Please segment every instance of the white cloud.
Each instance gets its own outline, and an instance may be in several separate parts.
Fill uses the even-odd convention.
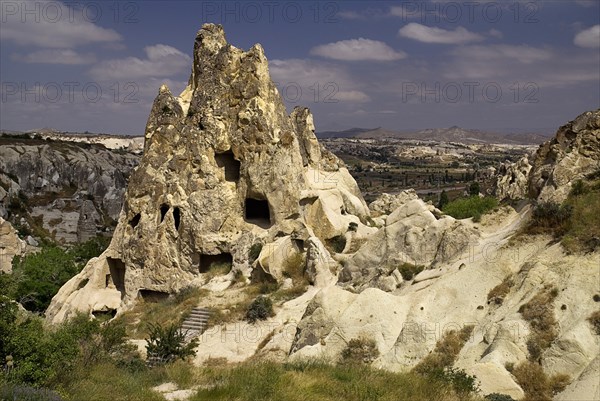
[[[363,92],[355,90],[349,91],[341,91],[335,94],[335,98],[341,101],[361,103],[370,101],[370,97]]]
[[[11,59],[16,61],[28,63],[51,64],[79,65],[95,63],[96,59],[94,53],[88,53],[82,54],[70,49],[46,49],[23,54],[16,53],[11,55]]]
[[[596,25],[580,32],[575,36],[574,40],[574,44],[577,46],[587,48],[600,48],[600,25]]]
[[[189,56],[170,46],[161,44],[153,45],[144,48],[147,58],[143,59],[132,57],[102,61],[90,70],[90,75],[96,79],[100,80],[107,79],[135,79],[147,77],[168,77],[190,68],[192,59]]]
[[[497,38],[499,39],[503,38],[503,33],[500,31],[496,29],[490,29],[488,33],[491,37]]]
[[[596,4],[597,4],[597,0],[575,0],[575,3],[580,6],[585,7],[587,8],[592,7]]]
[[[488,61],[508,60],[513,63],[531,64],[535,62],[544,61],[552,58],[552,52],[548,50],[533,47],[525,45],[495,45],[491,46],[473,45],[455,49],[451,54],[465,59],[475,61],[475,60]]]
[[[388,61],[401,59],[406,57],[406,53],[395,50],[383,42],[369,39],[360,38],[356,39],[344,40],[317,46],[311,49],[310,53],[319,56],[338,60],[351,61],[371,60],[374,61]]]
[[[464,44],[474,42],[482,41],[484,38],[480,35],[469,31],[463,27],[459,27],[454,30],[447,30],[435,27],[430,27],[416,23],[409,23],[399,30],[398,35],[404,37],[426,43],[449,44]]]
[[[8,1],[3,7],[3,20],[0,26],[0,40],[13,42],[21,46],[36,46],[46,48],[71,48],[82,45],[96,43],[112,43],[121,41],[123,37],[113,30],[100,27],[85,19],[79,12],[74,12],[66,5],[58,1],[40,0],[28,0],[17,2],[10,2],[11,6],[16,8],[16,12],[11,8],[7,11]],[[34,10],[34,14],[22,16],[21,10]]]

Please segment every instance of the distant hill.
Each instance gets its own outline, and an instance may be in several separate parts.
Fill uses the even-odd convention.
[[[408,139],[433,140],[443,142],[457,142],[469,144],[484,143],[496,143],[522,145],[540,144],[549,139],[550,135],[535,133],[501,133],[462,128],[457,126],[447,128],[441,128],[425,129],[417,131],[394,131],[385,129],[380,127],[371,129],[365,128],[354,128],[343,131],[330,131],[317,133],[317,138],[369,138],[380,139],[385,138]]]

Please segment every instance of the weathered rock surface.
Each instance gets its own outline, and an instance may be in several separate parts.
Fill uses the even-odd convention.
[[[191,283],[206,284],[208,273],[216,264],[230,264],[232,270],[224,277],[218,277],[221,290],[239,274],[249,277],[258,268],[278,281],[286,258],[267,258],[269,244],[285,248],[291,244],[304,254],[307,240],[315,236],[322,242],[345,234],[353,222],[360,237],[365,237],[376,229],[365,225],[369,212],[356,183],[340,160],[320,146],[315,136],[312,117],[308,109],[296,108],[289,116],[275,86],[269,77],[268,64],[260,44],[246,52],[227,43],[221,26],[206,24],[198,33],[194,47],[194,62],[189,84],[180,97],[174,97],[166,86],[161,87],[147,122],[143,157],[130,178],[123,208],[111,244],[99,259],[91,262],[57,294],[47,312],[50,320],[59,321],[76,309],[89,311],[115,307],[112,296],[102,306],[92,294],[103,294],[112,286],[120,292],[120,311],[134,304],[138,297],[151,293],[172,294]],[[264,254],[253,267],[249,263],[249,248],[256,243],[264,244]],[[280,250],[268,255],[285,255],[284,249]]]
[[[384,226],[375,233],[349,258],[345,260],[345,265],[339,280],[356,289],[375,287],[393,290],[393,279],[382,280],[387,276],[391,275],[397,266],[407,263],[431,267],[450,263],[463,257],[470,245],[476,243],[479,234],[469,222],[457,220],[449,216],[436,217],[442,214],[439,210],[417,198],[406,196],[407,201],[385,218]]]
[[[27,243],[19,238],[17,233],[10,223],[6,221],[0,216],[0,272],[9,273],[12,271],[12,261],[15,256],[20,256],[24,254],[27,248]]]
[[[99,145],[82,144],[34,139],[1,138],[0,147],[0,216],[27,227],[31,227],[31,219],[39,219],[41,225],[60,242],[73,242],[84,241],[106,229],[110,222],[118,219],[122,206],[127,179],[130,172],[137,163],[139,156],[123,152],[115,153]]]
[[[496,192],[499,198],[521,199],[526,198],[535,199],[541,202],[550,202],[562,203],[567,197],[571,189],[572,183],[600,169],[600,109],[586,112],[559,128],[554,138],[542,144],[530,158],[524,157],[515,164],[500,166],[496,187]]]

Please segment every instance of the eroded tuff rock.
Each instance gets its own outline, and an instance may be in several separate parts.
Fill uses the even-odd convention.
[[[9,273],[12,271],[12,261],[15,256],[20,256],[24,254],[27,248],[27,243],[19,238],[16,231],[9,222],[6,221],[0,216],[0,272]]]
[[[572,121],[559,128],[554,138],[542,144],[532,156],[523,158],[513,165],[508,165],[500,168],[496,188],[497,196],[502,199],[507,198],[516,199],[529,198],[544,202],[550,201],[560,203],[566,199],[570,191],[572,183],[588,174],[600,169],[600,109],[598,110],[585,112]]]
[[[350,257],[346,259],[340,277],[341,282],[356,289],[363,289],[367,287],[375,287],[391,291],[402,282],[395,268],[405,263],[431,268],[457,260],[463,257],[469,246],[477,241],[479,235],[469,222],[457,220],[443,214],[433,206],[416,197],[412,197],[409,192],[404,203],[385,218],[383,227],[374,234]]]
[[[86,240],[97,235],[97,230],[105,229],[109,221],[118,219],[122,205],[128,175],[137,163],[139,156],[127,153],[116,153],[99,145],[79,144],[69,142],[47,141],[38,139],[2,138],[0,145],[0,216],[16,223],[27,226],[25,214],[41,220],[41,225],[60,242],[72,243]],[[14,205],[21,203],[22,207],[15,209]]]
[[[323,242],[346,233],[351,222],[355,224],[357,236],[366,237],[377,229],[365,225],[369,212],[356,183],[340,160],[320,146],[315,136],[313,118],[307,109],[296,108],[289,116],[274,84],[269,77],[268,64],[260,44],[245,52],[227,43],[221,26],[206,23],[198,33],[195,41],[192,73],[187,87],[179,97],[174,97],[166,86],[161,87],[147,122],[143,157],[130,178],[121,215],[110,246],[98,259],[91,260],[82,272],[62,288],[47,311],[50,320],[60,321],[75,310],[91,311],[107,309],[124,310],[146,294],[171,294],[190,284],[204,285],[214,263],[230,263],[233,267],[227,276],[218,278],[220,290],[226,288],[238,271],[250,278],[254,267],[280,280],[280,265],[267,263],[269,245],[280,242],[294,245],[299,252],[306,253],[307,241],[314,237]],[[250,266],[248,254],[251,246],[257,243],[265,245],[257,265]],[[309,261],[316,275],[323,267]],[[323,254],[324,247],[312,254]],[[314,249],[316,241],[312,240],[309,245]]]

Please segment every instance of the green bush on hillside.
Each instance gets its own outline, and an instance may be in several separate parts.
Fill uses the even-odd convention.
[[[498,206],[498,201],[492,197],[487,197],[481,198],[478,196],[472,196],[465,198],[460,198],[448,203],[443,207],[442,211],[446,214],[458,219],[472,218],[476,222],[480,220],[482,215],[488,212]]]

